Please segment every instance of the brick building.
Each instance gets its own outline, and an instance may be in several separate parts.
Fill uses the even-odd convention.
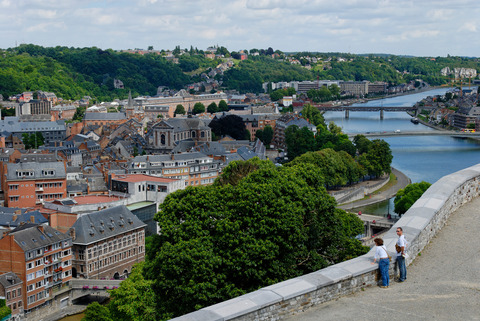
[[[4,163],[2,167],[2,187],[5,197],[5,203],[7,207],[33,207],[38,204],[42,204],[45,201],[50,201],[66,197],[66,165],[62,162],[45,162],[41,163],[35,162],[24,162],[20,163]]]
[[[128,276],[134,264],[144,260],[145,254],[145,224],[134,215],[124,206],[120,206],[106,209],[96,212],[80,216],[70,230],[73,237],[73,250],[74,254],[73,267],[73,273],[74,277],[81,277],[89,279],[119,279]]]
[[[24,224],[11,231],[4,232],[0,239],[0,273],[14,272],[23,283],[21,292],[24,311],[27,316],[36,309],[52,304],[52,300],[61,301],[68,300],[68,294],[64,290],[69,289],[70,281],[72,277],[72,255],[71,251],[72,239],[49,226],[29,224]]]
[[[23,287],[23,282],[14,272],[8,272],[0,275],[0,299],[4,299],[6,305],[11,311],[11,316],[9,320],[14,321],[21,320],[23,317],[23,301],[22,297]]]

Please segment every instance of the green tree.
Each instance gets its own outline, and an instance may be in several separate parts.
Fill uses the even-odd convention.
[[[220,100],[218,107],[219,107],[219,111],[227,111],[229,110],[228,105],[225,101],[226,100]]]
[[[219,109],[216,103],[214,102],[212,102],[212,103],[208,105],[207,109],[208,113],[215,113],[219,111]]]
[[[285,142],[287,147],[287,151],[289,160],[293,160],[294,158],[303,154],[307,152],[315,150],[315,138],[313,132],[308,129],[307,127],[299,128],[295,125],[286,127],[288,128],[285,131]]]
[[[219,118],[215,118],[210,122],[209,126],[214,134],[218,137],[223,137],[227,135],[237,140],[241,140],[245,139],[246,135],[246,127],[244,123],[242,118],[236,115],[226,115]]]
[[[22,136],[22,141],[25,146],[26,149],[36,149],[40,146],[44,145],[44,140],[43,136],[41,132],[37,132],[33,133],[23,133]]]
[[[263,133],[263,138],[262,143],[263,141],[264,145],[268,146],[271,144],[273,137],[274,132],[272,127],[270,125],[266,125],[264,128]]]
[[[145,262],[141,262],[136,264],[128,278],[121,283],[119,288],[110,291],[110,302],[108,306],[112,320],[137,321],[156,321],[156,317],[155,294],[152,289],[153,281],[144,279],[143,272]]]
[[[193,115],[200,114],[205,112],[205,107],[202,103],[198,102],[194,105],[192,112]]]
[[[111,319],[110,312],[107,306],[100,305],[98,302],[94,302],[90,304],[89,304],[85,312],[85,316],[82,319],[82,321],[113,321],[112,317]]]
[[[391,163],[393,158],[390,147],[388,143],[380,139],[376,139],[371,142],[369,149],[365,154],[365,159],[368,163],[367,170],[368,174],[375,177],[379,177],[385,173],[391,173]]]
[[[153,280],[158,315],[173,317],[255,290],[261,287],[317,270],[359,253],[364,254],[366,249],[349,234],[357,228],[348,221],[356,217],[340,218],[345,214],[335,210],[335,202],[320,184],[320,173],[314,166],[295,166],[287,168],[277,168],[267,161],[260,168],[248,173],[234,185],[206,186],[181,190],[169,195],[161,205],[161,211],[155,217],[162,231],[161,235],[155,235],[154,247],[147,255],[146,277]]]
[[[72,119],[72,120],[76,122],[80,122],[84,120],[83,119],[85,115],[86,109],[86,107],[82,106],[81,107],[77,107],[77,108]]]
[[[186,112],[184,106],[180,104],[179,103],[176,107],[175,112],[175,114],[180,115],[184,115]]]
[[[321,112],[310,104],[305,104],[301,112],[301,115],[311,123],[316,126],[321,125],[325,126],[325,121],[323,116]]]
[[[394,210],[396,213],[401,215],[405,213],[423,194],[431,185],[430,183],[423,181],[419,183],[414,183],[407,185],[404,189],[400,189],[397,194],[394,200]]]

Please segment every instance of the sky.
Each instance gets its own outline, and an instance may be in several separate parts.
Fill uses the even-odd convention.
[[[147,49],[150,45],[156,50],[193,47],[204,50],[213,45],[224,46],[230,51],[271,48],[285,52],[309,51],[322,52],[338,52],[358,54],[375,53],[421,56],[480,56],[480,0],[297,0],[59,0],[0,0],[0,48],[5,49],[24,43],[30,43],[47,47],[63,46],[72,47],[96,47],[104,49]]]

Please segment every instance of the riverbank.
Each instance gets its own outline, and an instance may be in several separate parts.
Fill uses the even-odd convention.
[[[347,211],[358,207],[361,207],[373,204],[387,200],[395,196],[399,190],[404,188],[411,183],[410,178],[400,171],[392,167],[392,173],[394,176],[393,180],[390,179],[390,175],[382,180],[390,181],[384,184],[377,190],[367,195],[362,199],[339,205],[338,208],[340,208]],[[358,184],[351,188],[353,193],[355,189],[356,190],[360,190],[369,185],[373,183],[369,181],[358,183]]]

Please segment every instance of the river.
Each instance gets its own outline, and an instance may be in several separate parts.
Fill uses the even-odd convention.
[[[414,182],[426,181],[432,184],[442,177],[449,174],[476,164],[480,162],[480,141],[453,138],[449,136],[392,136],[381,138],[389,143],[393,156],[392,166],[403,172]],[[348,120],[344,118],[344,112],[326,112],[324,116],[327,123],[333,120],[346,133],[383,132],[391,132],[396,130],[407,131],[424,131],[435,130],[427,126],[420,124],[415,125],[410,121],[411,117],[405,112],[385,112],[383,121],[379,112],[350,112]],[[412,106],[417,102],[426,97],[445,93],[449,88],[443,88],[424,92],[372,101],[362,104],[356,104],[353,106]],[[393,200],[362,209],[367,213],[382,215],[387,213],[390,205],[390,214],[393,210]]]

